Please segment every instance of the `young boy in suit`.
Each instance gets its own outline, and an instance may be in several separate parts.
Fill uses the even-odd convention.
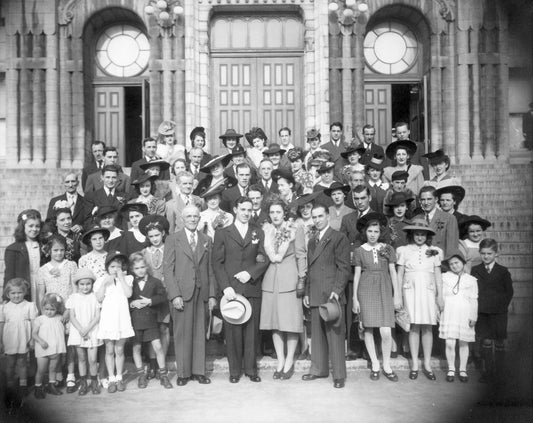
[[[481,341],[481,355],[483,363],[482,375],[479,381],[485,383],[495,381],[500,383],[504,370],[505,340],[507,336],[507,325],[508,307],[513,296],[513,291],[511,275],[506,267],[495,262],[498,255],[498,243],[493,239],[487,238],[481,241],[479,249],[482,263],[472,268],[471,275],[477,279],[478,285],[478,317],[476,325],[476,335]]]

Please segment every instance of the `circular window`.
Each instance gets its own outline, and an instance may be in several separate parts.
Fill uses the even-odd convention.
[[[418,43],[415,35],[407,26],[397,22],[385,22],[375,26],[372,30],[367,33],[364,40],[364,54],[367,65],[376,73],[385,74],[397,74],[405,72],[411,68],[417,61],[418,49]]]
[[[146,68],[149,62],[150,48],[149,42],[145,34],[137,28],[127,25],[121,25],[108,28],[99,38],[96,47],[96,61],[101,70],[110,76],[125,77],[136,76],[143,72]]]

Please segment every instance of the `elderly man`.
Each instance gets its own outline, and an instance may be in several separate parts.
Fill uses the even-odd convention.
[[[344,349],[345,333],[346,327],[343,323],[346,300],[344,291],[351,274],[349,256],[350,247],[348,240],[344,234],[334,230],[329,225],[329,215],[328,210],[324,205],[318,204],[313,206],[312,213],[313,222],[317,230],[317,234],[308,241],[308,274],[305,287],[304,306],[311,309],[311,367],[309,373],[303,375],[302,379],[306,381],[329,377],[329,361],[332,366],[333,379],[335,388],[343,388],[346,376],[346,369]],[[340,304],[339,311],[338,323],[323,321],[319,313],[319,306],[331,300]]]
[[[47,219],[53,218],[54,209],[61,208],[58,204],[68,204],[68,208],[70,208],[72,217],[72,224],[71,231],[75,233],[79,233],[89,221],[91,210],[91,205],[82,195],[78,194],[77,190],[79,183],[78,177],[74,172],[70,172],[65,175],[63,181],[65,189],[65,193],[52,198],[49,203],[47,214]]]
[[[104,155],[104,150],[106,146],[103,141],[96,140],[91,143],[91,151],[93,156],[90,162],[84,166],[82,173],[82,190],[86,190],[85,189],[86,182],[89,175],[102,169],[104,165],[103,157]]]
[[[116,188],[120,191],[127,193],[129,193],[130,188],[130,179],[128,175],[124,174],[121,168],[118,164],[118,150],[114,147],[106,147],[104,150],[104,155],[103,159],[104,163],[104,167],[111,165],[116,166],[119,172],[117,176]],[[90,192],[96,191],[104,186],[102,171],[98,171],[89,175],[84,192],[86,196]]]
[[[216,279],[220,289],[228,300],[234,300],[237,293],[248,299],[251,305],[251,316],[247,321],[239,325],[225,322],[226,343],[230,374],[230,382],[235,383],[239,382],[243,365],[246,376],[253,382],[261,382],[257,367],[256,356],[259,333],[259,324],[261,301],[261,287],[262,277],[269,264],[268,257],[264,249],[264,235],[262,230],[249,223],[252,212],[252,201],[245,197],[240,197],[236,202],[234,209],[235,219],[234,223],[229,226],[216,231],[213,249],[213,266]]]
[[[200,211],[203,207],[203,200],[199,197],[192,194],[194,177],[190,172],[182,171],[176,177],[176,192],[172,193],[172,199],[166,202],[165,208],[166,210],[166,217],[170,225],[170,229],[169,233],[179,232],[183,228],[182,212],[186,205],[195,205]]]
[[[177,374],[177,386],[185,386],[189,380],[195,380],[202,384],[208,384],[212,382],[205,374],[205,354],[206,324],[205,320],[208,308],[212,310],[216,306],[215,291],[215,280],[211,263],[211,253],[212,247],[210,238],[197,230],[198,223],[200,219],[200,211],[195,205],[188,205],[183,208],[181,215],[185,227],[176,233],[171,233],[165,241],[164,256],[164,277],[168,298],[172,305],[171,312],[173,323],[173,333]]]
[[[279,189],[277,184],[272,178],[273,164],[270,159],[265,158],[261,162],[259,168],[259,179],[258,183],[262,188],[264,193],[264,197],[267,198],[271,194],[279,194]]]

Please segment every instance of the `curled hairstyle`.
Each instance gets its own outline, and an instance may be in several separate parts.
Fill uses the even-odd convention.
[[[154,194],[156,190],[156,186],[153,179],[146,180],[150,182],[150,194]],[[136,184],[134,187],[135,191],[138,195],[139,196],[141,195],[140,190],[140,185],[142,184]]]
[[[28,282],[24,279],[19,277],[11,279],[4,285],[3,296],[4,300],[9,301],[9,294],[13,288],[21,288],[24,294],[24,296],[27,296],[29,292],[30,286]]]
[[[54,244],[55,243],[60,244],[64,249],[66,253],[67,247],[66,239],[62,236],[56,233],[51,235],[51,236],[47,238],[46,243],[43,247],[43,251],[48,258],[50,255],[51,250]]]
[[[63,313],[65,308],[63,299],[62,299],[60,295],[53,293],[46,293],[41,303],[41,310],[44,310],[45,306],[49,305],[53,306],[56,310],[57,315],[58,314],[62,314]]]
[[[173,161],[170,168],[172,173],[177,176],[175,172],[175,166],[176,162],[182,162],[186,169],[187,167],[187,163],[185,159],[181,158],[177,158],[177,159]],[[181,173],[182,171],[178,172]]]
[[[408,244],[414,244],[414,233],[418,231],[415,230],[410,230],[406,231],[406,237]],[[426,240],[425,243],[427,246],[431,246],[433,238],[433,235],[425,231],[421,231],[421,232],[425,232],[426,236]]]
[[[275,206],[279,206],[282,208],[283,214],[283,219],[287,221],[288,215],[288,209],[286,205],[281,199],[274,197],[267,203],[265,210],[267,211],[267,219],[269,223],[272,223],[270,216],[270,213],[271,207]]]
[[[385,230],[385,226],[384,228],[377,219],[372,219],[367,222],[361,234],[364,242],[368,242],[367,233],[366,233],[369,227],[375,226],[379,227],[380,233],[380,235],[378,239],[378,242],[383,242],[383,238]]]
[[[25,225],[28,220],[39,220],[39,225],[43,225],[42,224],[41,214],[36,210],[30,209],[22,212],[18,217],[17,221],[17,225],[15,229],[14,234],[15,241],[20,242],[24,242],[28,240],[25,233]]]

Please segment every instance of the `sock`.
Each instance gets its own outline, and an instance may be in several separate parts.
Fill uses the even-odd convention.
[[[42,385],[42,383],[38,384],[36,382],[34,386],[37,387],[41,387]]]
[[[117,382],[122,381],[122,375],[120,374],[121,375],[116,375],[115,379],[116,381]]]
[[[67,378],[67,382],[70,381],[76,382],[75,381],[75,377],[74,373],[68,373]]]
[[[150,358],[150,367],[155,370],[156,369],[160,368],[159,367],[157,363],[157,360],[154,358]]]
[[[109,375],[108,379],[109,383],[114,383],[116,380],[115,376],[113,375]]]
[[[168,372],[166,367],[162,367],[164,368],[159,368],[159,374],[162,375],[166,375]]]

